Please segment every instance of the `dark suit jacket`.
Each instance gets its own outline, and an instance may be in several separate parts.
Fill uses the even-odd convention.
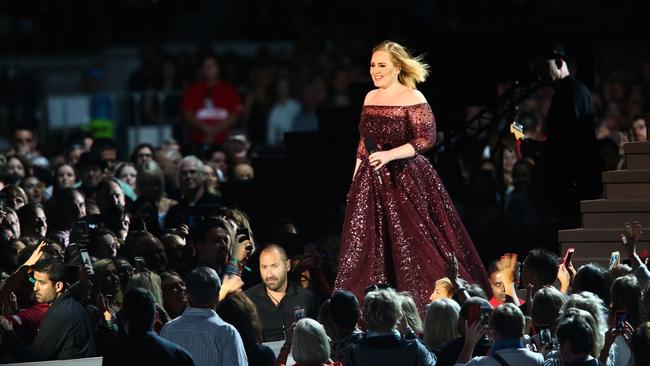
[[[181,347],[171,342],[160,337],[152,330],[145,333],[133,334],[126,337],[123,342],[105,356],[103,360],[103,365],[110,366],[145,365],[168,366],[193,366],[194,362],[189,353]]]

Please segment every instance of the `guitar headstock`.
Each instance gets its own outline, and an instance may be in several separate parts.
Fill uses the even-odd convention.
[[[515,139],[520,140],[524,139],[525,137],[523,130],[523,126],[517,122],[513,122],[510,126],[510,132],[514,135]]]

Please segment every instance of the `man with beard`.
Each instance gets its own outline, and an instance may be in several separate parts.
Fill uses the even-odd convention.
[[[304,316],[314,318],[316,313],[316,306],[313,293],[297,285],[288,283],[288,273],[291,269],[290,262],[284,249],[278,245],[270,244],[261,251],[259,259],[260,274],[264,282],[247,290],[246,294],[255,304],[262,320],[263,336],[263,342],[284,340],[286,336],[286,331],[295,321]]]

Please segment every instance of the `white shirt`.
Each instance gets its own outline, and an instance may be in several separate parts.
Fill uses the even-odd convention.
[[[187,307],[183,314],[167,323],[162,329],[160,335],[164,338],[179,345],[189,352],[197,366],[210,366],[217,365],[226,366],[230,365],[237,366],[247,366],[248,362],[241,337],[237,330],[231,325],[223,321],[214,310],[210,309]]]
[[[267,144],[273,146],[283,142],[284,133],[291,131],[295,117],[299,114],[301,107],[300,103],[293,99],[290,99],[281,103],[279,102],[274,105],[270,111],[267,123]]]
[[[630,366],[634,364],[634,360],[632,355],[631,350],[627,343],[622,336],[617,336],[613,345],[611,346],[607,362],[607,366]]]
[[[541,354],[533,352],[525,348],[509,348],[495,352],[499,355],[511,366],[543,366],[544,362],[544,358]],[[468,362],[465,366],[501,366],[501,364],[493,358],[489,356],[482,356],[478,357],[475,357]],[[455,366],[464,365],[461,363],[457,363]]]

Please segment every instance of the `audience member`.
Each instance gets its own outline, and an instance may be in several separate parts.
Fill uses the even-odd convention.
[[[595,322],[589,313],[583,310],[572,308],[563,313],[557,322],[557,337],[560,347],[560,352],[563,363],[567,365],[586,366],[603,366],[600,362],[591,355],[594,345],[595,335],[596,331],[593,326]],[[554,365],[550,361],[545,365]]]
[[[388,289],[369,292],[365,298],[363,316],[368,331],[359,344],[349,349],[346,355],[344,364],[348,366],[363,365],[393,365],[400,364],[428,366],[436,365],[436,358],[419,340],[402,338],[397,327],[403,316],[400,297],[393,289]]]
[[[466,342],[466,329],[465,325],[469,319],[469,308],[473,306],[477,306],[481,309],[487,309],[491,308],[490,303],[485,299],[478,297],[471,297],[463,303],[460,309],[457,327],[460,336],[442,344],[439,348],[436,354],[438,358],[437,365],[444,366],[451,366],[455,364]],[[490,348],[490,343],[488,338],[480,338],[475,346],[471,356],[485,356]]]
[[[552,286],[555,281],[556,280],[559,268],[557,255],[543,248],[536,248],[529,251],[522,265],[521,278],[522,284],[526,286],[531,285],[533,293],[545,286]]]
[[[524,334],[525,318],[518,306],[510,303],[506,303],[498,307],[494,310],[490,319],[490,328],[493,330],[494,342],[489,355],[485,356],[476,357],[470,360],[476,344],[485,334],[486,330],[480,321],[469,324],[465,321],[465,343],[461,352],[458,358],[457,363],[469,365],[496,365],[500,364],[519,365],[544,365],[544,358],[541,354],[530,351],[522,344],[521,339]]]
[[[197,217],[208,216],[209,212],[219,206],[220,201],[218,197],[210,193],[205,190],[205,178],[203,168],[203,162],[194,156],[187,156],[180,162],[179,173],[179,185],[182,197],[180,202],[169,209],[165,223],[165,227],[176,227],[184,223],[192,226],[197,219]]]
[[[255,305],[242,291],[230,292],[219,304],[217,311],[219,315],[225,322],[234,326],[241,336],[249,365],[264,366],[271,366],[275,364],[276,356],[271,348],[262,344],[262,324]]]
[[[188,304],[186,284],[180,275],[175,272],[164,272],[160,275],[161,277],[163,303],[163,307],[172,320],[174,319],[183,313]]]
[[[259,267],[263,282],[254,286],[245,292],[256,306],[263,324],[263,338],[265,342],[282,340],[286,338],[286,332],[296,319],[298,315],[314,318],[316,314],[316,305],[314,301],[314,294],[310,291],[299,286],[288,282],[288,274],[290,270],[290,263],[285,250],[281,247],[273,244],[266,247],[261,251]]]
[[[290,348],[292,357],[297,362],[292,366],[320,366],[324,365],[333,366],[342,366],[343,364],[339,362],[334,362],[330,360],[330,346],[328,337],[323,326],[315,320],[309,318],[305,318],[297,321],[293,329],[292,341],[286,340],[275,365],[285,366],[287,357],[286,350]]]
[[[412,297],[408,292],[399,293],[401,301],[401,307],[404,315],[399,324],[398,329],[404,338],[416,338],[422,335],[423,330],[422,321],[418,313],[418,310]]]
[[[360,305],[355,295],[346,290],[338,290],[333,293],[329,303],[330,315],[334,328],[335,333],[330,342],[330,358],[335,361],[340,362],[344,362],[346,352],[352,347],[359,344],[363,336],[363,332],[359,331],[358,324],[360,316]]]
[[[202,80],[191,85],[184,92],[182,106],[184,120],[189,129],[187,139],[190,143],[199,144],[223,144],[236,121],[242,107],[239,94],[231,84],[221,79],[220,63],[215,55],[207,54],[201,58],[200,64]]]
[[[215,311],[219,305],[219,296],[221,285],[218,275],[214,270],[208,267],[198,267],[186,276],[187,290],[190,306],[185,309],[182,315],[166,324],[160,333],[163,337],[187,349],[197,365],[249,365],[243,343],[238,331],[231,325],[223,321]]]
[[[156,313],[155,300],[149,292],[143,289],[134,289],[126,292],[121,316],[127,335],[116,348],[104,356],[103,364],[109,366],[121,366],[131,364],[148,364],[176,366],[196,365],[188,352],[179,346],[160,337],[152,329]]]
[[[34,287],[36,302],[51,304],[42,322],[32,345],[34,355],[37,360],[61,360],[77,358],[91,357],[96,355],[96,351],[93,338],[93,332],[90,320],[83,306],[73,298],[68,290],[69,284],[63,276],[64,272],[62,264],[54,258],[40,260],[32,267],[35,282]]]
[[[594,263],[589,263],[579,267],[574,277],[572,285],[572,292],[575,293],[586,291],[590,292],[596,295],[606,304],[610,304],[610,295],[611,281],[608,273],[606,269],[598,264]]]
[[[459,315],[461,307],[456,301],[446,298],[442,298],[432,302],[427,306],[424,324],[424,331],[423,340],[429,349],[437,351],[443,344],[457,338],[461,335],[458,330],[459,326]]]
[[[430,297],[431,302],[444,298],[452,298],[454,294],[454,287],[449,278],[445,277],[437,280],[435,284],[435,288]]]

